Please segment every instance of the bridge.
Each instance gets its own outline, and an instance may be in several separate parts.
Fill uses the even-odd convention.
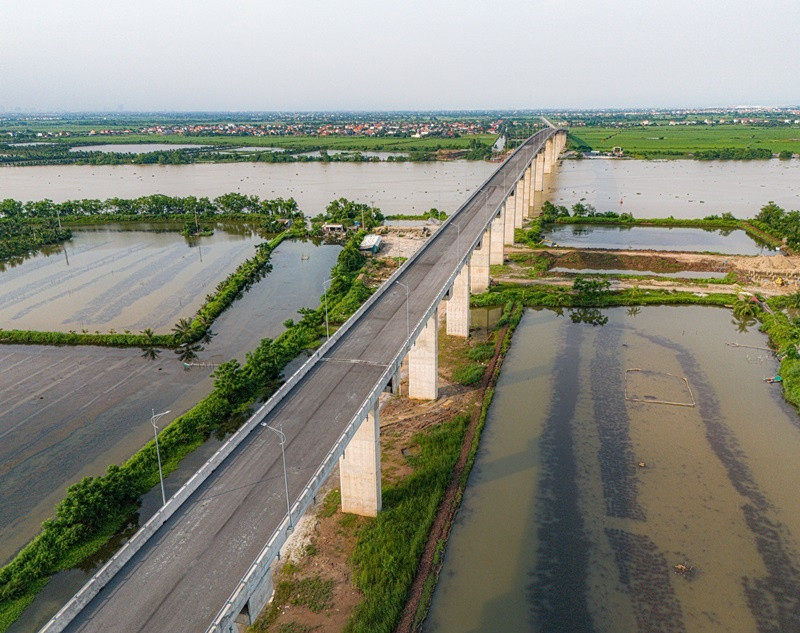
[[[272,565],[289,533],[338,463],[340,467],[342,510],[373,517],[381,510],[381,492],[378,400],[384,390],[396,389],[401,362],[408,357],[408,396],[420,399],[437,399],[438,314],[444,304],[447,334],[467,337],[470,325],[469,297],[489,289],[489,265],[502,263],[504,246],[514,243],[514,232],[533,211],[534,192],[543,191],[544,175],[552,171],[567,134],[551,126],[526,140],[417,251],[309,359],[167,502],[42,629],[41,633],[106,631],[110,630],[231,633],[252,622],[272,595]],[[266,425],[283,431],[289,485],[286,495],[279,437]]]

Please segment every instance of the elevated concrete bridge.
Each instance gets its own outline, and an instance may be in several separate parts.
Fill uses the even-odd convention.
[[[467,337],[469,333],[469,295],[488,289],[490,264],[503,262],[503,246],[513,244],[514,232],[533,211],[534,193],[543,189],[544,175],[552,170],[567,138],[565,132],[550,127],[529,138],[437,231],[286,383],[44,627],[43,632],[111,631],[232,632],[254,619],[272,593],[271,568],[292,525],[301,517],[338,461],[340,467],[343,511],[375,516],[381,508],[378,398],[381,393],[395,384],[402,360],[409,356],[409,396],[429,400],[437,398],[437,315],[444,299],[448,334]],[[279,440],[265,424],[284,430],[291,512],[287,514]]]

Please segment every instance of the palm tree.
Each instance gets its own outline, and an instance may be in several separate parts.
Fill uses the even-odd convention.
[[[192,331],[192,321],[187,318],[181,318],[172,329],[173,335],[177,342],[182,343],[188,340]]]

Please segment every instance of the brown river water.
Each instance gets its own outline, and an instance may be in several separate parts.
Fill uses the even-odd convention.
[[[766,351],[726,346],[727,341],[763,348],[767,339],[756,331],[741,332],[728,310],[700,306],[604,310],[607,324],[595,326],[547,311],[528,311],[518,329],[501,374],[476,461],[453,532],[425,630],[432,632],[620,632],[627,631],[702,632],[800,631],[800,506],[797,502],[797,483],[800,478],[800,419],[780,396],[780,387],[761,382],[776,371],[777,361]],[[674,565],[685,565],[689,572],[679,574]],[[597,323],[597,315],[582,314]]]
[[[563,160],[546,190],[546,198],[557,204],[570,206],[582,200],[600,211],[628,212],[640,218],[651,217],[701,218],[709,215],[729,212],[740,218],[752,217],[770,200],[788,209],[800,209],[800,160],[782,161],[777,159],[762,161],[696,161],[692,160],[654,161],[602,158],[589,158],[582,160]]]
[[[342,197],[376,205],[386,214],[419,214],[433,207],[452,212],[497,168],[496,164],[480,161],[453,161],[417,163],[288,163],[284,164],[240,163],[199,164],[170,166],[145,165],[85,166],[78,165],[0,168],[0,199],[11,198],[24,201],[48,198],[58,202],[69,199],[121,197],[130,198],[158,193],[175,196],[206,196],[213,198],[224,193],[235,192],[267,198],[294,197],[307,216],[323,212],[329,201]]]

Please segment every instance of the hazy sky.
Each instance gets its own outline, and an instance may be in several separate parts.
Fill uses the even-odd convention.
[[[0,0],[0,110],[117,110],[245,110],[546,108],[737,105],[784,105],[800,103],[800,0],[513,0],[405,0],[401,2],[369,0]]]

